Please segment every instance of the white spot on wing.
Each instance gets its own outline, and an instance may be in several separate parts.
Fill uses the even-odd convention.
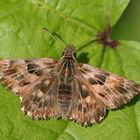
[[[43,92],[40,90],[38,90],[37,95],[38,97],[42,97],[43,96]]]
[[[23,106],[21,109],[24,113],[24,109],[25,110]]]
[[[48,85],[50,81],[48,79],[47,81],[46,79],[45,84]]]
[[[20,95],[20,100],[22,103],[22,97]]]
[[[0,77],[1,79],[4,75],[2,71],[0,71]]]
[[[27,111],[27,115],[31,117],[32,115],[33,114],[29,111],[28,113]]]

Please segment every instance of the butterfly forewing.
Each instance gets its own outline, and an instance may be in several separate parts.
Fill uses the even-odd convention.
[[[6,86],[14,92],[14,93],[21,94],[21,92],[24,92],[24,89],[29,88],[33,88],[32,86],[33,82],[40,79],[43,75],[47,75],[54,67],[57,63],[58,62],[52,59],[46,58],[39,58],[37,59],[31,59],[25,60],[21,59],[13,60],[0,60],[0,72],[1,70],[0,76],[2,84]]]
[[[48,58],[29,59],[27,60],[23,59],[13,60],[0,60],[0,77],[1,83],[7,87],[12,91],[20,96],[21,100],[22,110],[30,116],[35,119],[45,119],[49,117],[61,117],[67,119],[72,119],[82,124],[87,125],[94,123],[99,123],[103,119],[106,114],[106,109],[112,109],[117,108],[124,104],[128,103],[132,98],[140,92],[140,86],[134,82],[127,79],[108,72],[102,70],[91,66],[87,64],[78,64],[75,57],[74,47],[70,45],[64,50],[63,54],[62,59],[58,61]]]
[[[134,96],[138,94],[140,90],[140,86],[133,81],[131,81],[125,78],[119,76],[102,70],[91,66],[87,64],[80,64],[79,67],[83,77],[88,81],[89,85],[95,92],[91,94],[93,94],[97,97],[100,102],[103,102],[104,106],[108,109],[112,109],[117,108],[124,104],[128,103],[128,101],[132,99]]]

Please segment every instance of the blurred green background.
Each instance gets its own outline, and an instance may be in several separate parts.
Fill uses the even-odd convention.
[[[140,43],[140,0],[131,0],[129,4],[126,8],[124,12],[119,20],[113,28],[112,34],[112,38],[119,39],[132,40],[139,41]]]

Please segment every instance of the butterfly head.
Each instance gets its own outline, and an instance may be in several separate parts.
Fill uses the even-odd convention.
[[[63,51],[62,53],[62,57],[65,59],[75,59],[76,58],[76,54],[74,46],[69,44]]]

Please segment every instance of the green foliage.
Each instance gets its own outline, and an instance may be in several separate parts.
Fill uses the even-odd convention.
[[[71,43],[75,45],[77,49],[82,44],[93,37],[93,39],[98,32],[104,31],[106,20],[108,16],[112,27],[117,22],[130,0],[76,0],[78,1],[72,0],[69,1],[65,0],[23,0],[0,0],[0,58],[3,59],[45,57],[49,57],[57,59],[60,58],[62,49],[65,47],[65,43]],[[92,139],[101,140],[119,140],[133,140],[140,139],[140,114],[139,110],[140,106],[140,102],[138,102],[139,97],[137,96],[132,102],[120,109],[109,112],[107,117],[100,124],[85,128],[70,121],[59,119],[61,120],[52,119],[44,121],[35,121],[22,113],[20,109],[20,104],[19,97],[15,96],[1,86],[0,89],[0,139],[11,140],[19,139],[28,140],[94,140]],[[140,49],[140,43],[132,41],[119,41],[120,43],[116,49],[108,48],[104,49],[102,45],[94,43],[86,46],[85,48],[78,52],[78,60],[84,62],[101,67],[107,70],[121,75],[140,83],[140,59],[139,55]],[[49,34],[43,31],[43,27],[47,27],[55,36],[58,41],[54,41]]]

